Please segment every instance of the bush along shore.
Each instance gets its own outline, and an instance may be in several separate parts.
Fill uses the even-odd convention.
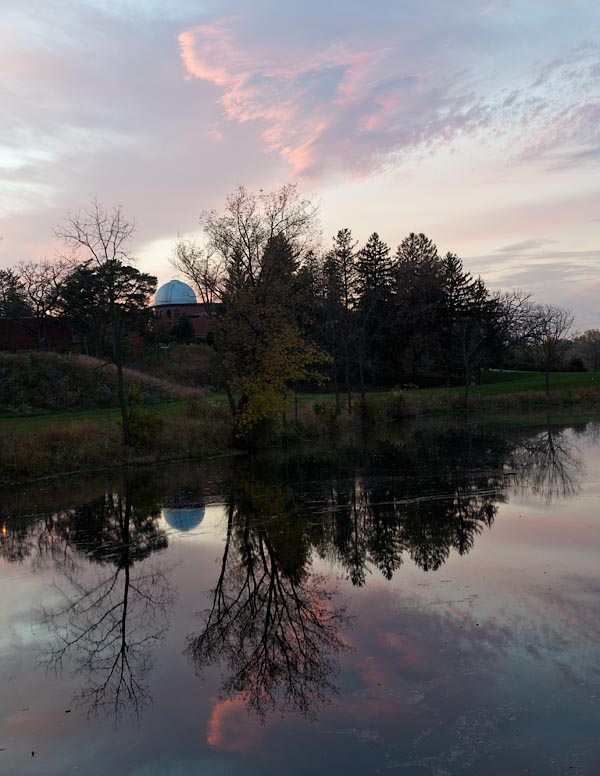
[[[483,419],[500,417],[521,425],[528,416],[548,415],[600,417],[600,387],[556,390],[547,397],[543,391],[529,391],[491,395],[474,395],[466,399],[460,394],[441,391],[396,391],[368,396],[364,402],[354,396],[350,412],[330,395],[302,399],[280,415],[260,424],[241,440],[235,429],[229,410],[225,403],[192,398],[174,407],[167,413],[156,407],[134,405],[130,411],[132,446],[122,445],[119,423],[114,416],[101,423],[83,419],[34,430],[19,430],[18,421],[4,431],[0,421],[0,482],[5,484],[104,468],[148,465],[180,460],[202,459],[264,447],[282,447],[318,439],[335,446],[344,434],[354,429],[376,431],[386,425],[421,418],[457,418],[473,416]]]

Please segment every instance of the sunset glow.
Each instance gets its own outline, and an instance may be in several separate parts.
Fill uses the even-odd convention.
[[[492,287],[522,287],[541,301],[572,307],[579,329],[600,325],[597,303],[600,262],[600,7],[591,0],[464,0],[458,4],[424,0],[393,4],[385,0],[271,5],[264,0],[175,0],[167,6],[150,0],[89,0],[57,4],[28,0],[19,4],[2,2],[3,25],[0,61],[3,125],[0,137],[0,267],[54,255],[53,227],[65,212],[85,207],[95,195],[109,206],[119,203],[137,223],[136,251],[141,267],[167,281],[172,273],[168,260],[176,234],[198,234],[201,210],[221,207],[226,194],[241,183],[255,190],[298,181],[303,193],[318,200],[325,244],[338,229],[349,225],[361,242],[375,229],[393,246],[410,231],[425,231],[442,251],[453,250]]]

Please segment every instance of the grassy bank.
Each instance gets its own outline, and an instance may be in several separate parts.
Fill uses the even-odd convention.
[[[151,464],[177,460],[205,458],[232,451],[232,421],[222,397],[214,395],[156,403],[150,407],[138,406],[133,411],[136,445],[130,449],[121,446],[119,414],[115,408],[61,411],[34,416],[0,418],[0,482],[14,482],[71,472],[88,471],[101,468]],[[333,445],[345,431],[363,426],[374,430],[387,424],[425,417],[444,419],[468,416],[485,420],[486,424],[521,426],[543,424],[549,415],[560,423],[583,422],[600,418],[600,387],[596,385],[595,375],[587,373],[558,373],[552,375],[550,398],[543,391],[543,377],[536,373],[489,373],[466,402],[461,388],[382,392],[370,394],[364,407],[355,395],[351,414],[346,411],[343,396],[337,410],[334,394],[304,394],[299,397],[297,409],[291,406],[286,415],[261,431],[258,441],[261,446],[281,446],[317,439],[329,439]]]

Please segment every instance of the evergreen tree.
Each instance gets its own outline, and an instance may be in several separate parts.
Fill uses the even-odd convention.
[[[344,380],[347,398],[347,406],[349,413],[351,409],[351,367],[353,359],[355,336],[355,318],[354,309],[356,301],[357,274],[356,269],[356,247],[358,243],[353,238],[350,229],[344,228],[338,232],[334,239],[334,245],[326,260],[330,292],[340,295],[337,299],[332,296],[328,306],[334,314],[331,324],[338,327],[338,334],[343,366]]]
[[[369,238],[363,249],[359,252],[356,264],[357,314],[357,328],[356,347],[362,396],[364,400],[366,371],[368,370],[372,379],[377,376],[377,367],[385,357],[385,343],[390,341],[392,332],[388,330],[392,310],[391,297],[394,263],[390,255],[389,246],[381,240],[375,231]]]
[[[420,370],[431,372],[439,344],[441,302],[443,298],[443,266],[435,245],[425,234],[412,233],[402,241],[396,252],[395,285],[396,302],[395,321],[395,330],[400,360],[399,369],[414,382]]]

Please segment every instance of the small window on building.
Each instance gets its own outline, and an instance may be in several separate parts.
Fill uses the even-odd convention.
[[[177,309],[175,309],[174,312],[174,316],[175,318],[179,318],[180,316],[180,311]]]
[[[166,312],[166,316],[169,320],[171,317],[171,310],[169,309],[168,308]]]

